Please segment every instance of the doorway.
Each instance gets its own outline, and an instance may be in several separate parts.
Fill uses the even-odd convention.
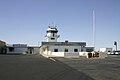
[[[28,47],[28,54],[34,54],[34,48],[32,47]]]

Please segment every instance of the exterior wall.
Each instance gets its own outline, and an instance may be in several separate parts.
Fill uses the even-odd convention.
[[[103,58],[108,57],[107,53],[103,52],[99,52],[99,58]]]
[[[82,47],[81,50],[81,52],[90,52],[94,51],[94,47]]]
[[[15,50],[11,51],[10,52],[9,47],[7,47],[7,54],[28,54],[26,53],[28,49],[27,47],[25,48],[19,48],[13,47],[14,49]]]
[[[28,53],[28,49],[27,44],[8,44],[7,49],[7,54],[27,54]]]
[[[40,51],[40,47],[36,46],[27,46],[27,44],[9,44],[7,47],[7,54],[39,54]]]
[[[81,52],[81,46],[42,46],[40,49],[41,54],[46,56],[49,57],[59,57],[72,58],[80,58],[78,57],[83,56],[87,58],[104,58],[107,57],[107,54],[103,52]],[[74,52],[74,49],[78,49],[78,51],[76,52]],[[54,49],[58,49],[58,52],[55,52]],[[65,52],[65,49],[68,49],[68,52]],[[90,56],[91,54],[91,57]]]
[[[64,57],[64,52],[51,52],[51,55],[49,56],[54,57]]]
[[[100,48],[100,52],[112,52],[112,48]]]
[[[57,42],[57,40],[59,37],[59,35],[57,35],[58,30],[57,29],[57,28],[50,26],[49,27],[47,30],[46,39],[47,37],[47,42]]]
[[[51,46],[43,48],[43,51],[40,51],[44,54],[52,57],[66,57],[70,56],[68,57],[79,57],[79,52],[81,51],[81,47],[79,46]],[[54,49],[58,49],[58,52],[54,52]],[[78,52],[74,52],[74,49],[78,49]],[[68,52],[64,52],[65,49],[68,49]],[[65,56],[65,54],[66,54],[66,55]],[[67,56],[67,55],[68,55],[68,56]]]
[[[68,49],[68,52],[74,52],[74,49],[78,49],[78,53],[79,52],[81,51],[81,47],[79,46],[50,46],[49,50],[53,52],[54,52],[54,49],[58,49],[58,52],[64,52],[64,49]]]
[[[25,53],[26,52],[28,48],[15,48],[15,50],[13,51],[20,53]]]
[[[43,50],[43,54],[48,54],[48,48],[44,48]]]
[[[79,58],[79,52],[65,52],[64,55],[65,58]]]
[[[57,34],[57,33],[47,33],[47,42],[57,42],[58,35]],[[53,40],[50,38],[54,38],[54,40]],[[54,34],[54,36],[52,35]]]
[[[79,56],[88,56],[89,51],[90,52],[93,52],[94,51],[94,47],[82,47],[81,50],[81,52],[79,52]]]
[[[5,42],[1,41],[0,42],[0,48],[3,47],[5,47]]]
[[[40,48],[39,47],[29,46],[30,47],[26,47],[28,48],[27,53],[28,54],[39,54],[40,52]]]
[[[51,46],[49,50],[51,51],[51,55],[53,56],[62,57],[79,57],[79,53],[78,55],[79,51],[81,51],[81,47],[79,46]],[[58,49],[58,52],[54,52],[54,49]],[[78,52],[74,52],[74,49],[78,49]],[[63,51],[66,49],[68,49],[68,52]]]
[[[86,48],[86,52],[93,52],[94,51],[94,47],[84,47]]]
[[[2,41],[0,41],[0,53],[4,53],[4,51],[6,43]]]
[[[79,56],[87,56],[89,52],[79,52]]]
[[[34,49],[34,53],[32,54],[40,54],[40,49],[41,48],[37,47],[35,48]]]
[[[64,57],[64,50],[65,46],[50,46],[49,49],[49,55],[59,57]],[[58,49],[58,52],[54,52],[54,49]]]
[[[40,51],[39,49],[40,54],[43,54],[44,50],[43,51],[43,47],[40,46]]]

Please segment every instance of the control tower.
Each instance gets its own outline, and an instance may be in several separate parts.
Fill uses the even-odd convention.
[[[57,42],[57,40],[60,36],[61,35],[57,35],[58,30],[57,29],[56,27],[48,26],[48,28],[46,32],[47,33],[45,37],[46,37],[48,43],[49,42]]]

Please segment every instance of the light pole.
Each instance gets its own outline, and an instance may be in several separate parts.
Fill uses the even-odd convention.
[[[95,49],[95,14],[93,9],[93,41],[94,51]]]

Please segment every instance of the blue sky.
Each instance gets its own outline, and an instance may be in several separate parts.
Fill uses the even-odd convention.
[[[0,40],[5,40],[8,44],[13,43],[26,43],[29,45],[38,45],[38,42],[45,41],[44,35],[45,37],[47,27],[52,24],[53,21],[58,27],[59,32],[57,33],[61,35],[60,36],[59,41],[69,40],[70,41],[85,41],[87,42],[87,46],[93,46],[92,27],[92,12],[94,9],[95,13],[95,39],[96,47],[97,49],[101,47],[110,47],[115,48],[113,44],[114,40],[118,42],[118,47],[120,50],[120,36],[119,38],[120,30],[120,0],[0,0]]]

